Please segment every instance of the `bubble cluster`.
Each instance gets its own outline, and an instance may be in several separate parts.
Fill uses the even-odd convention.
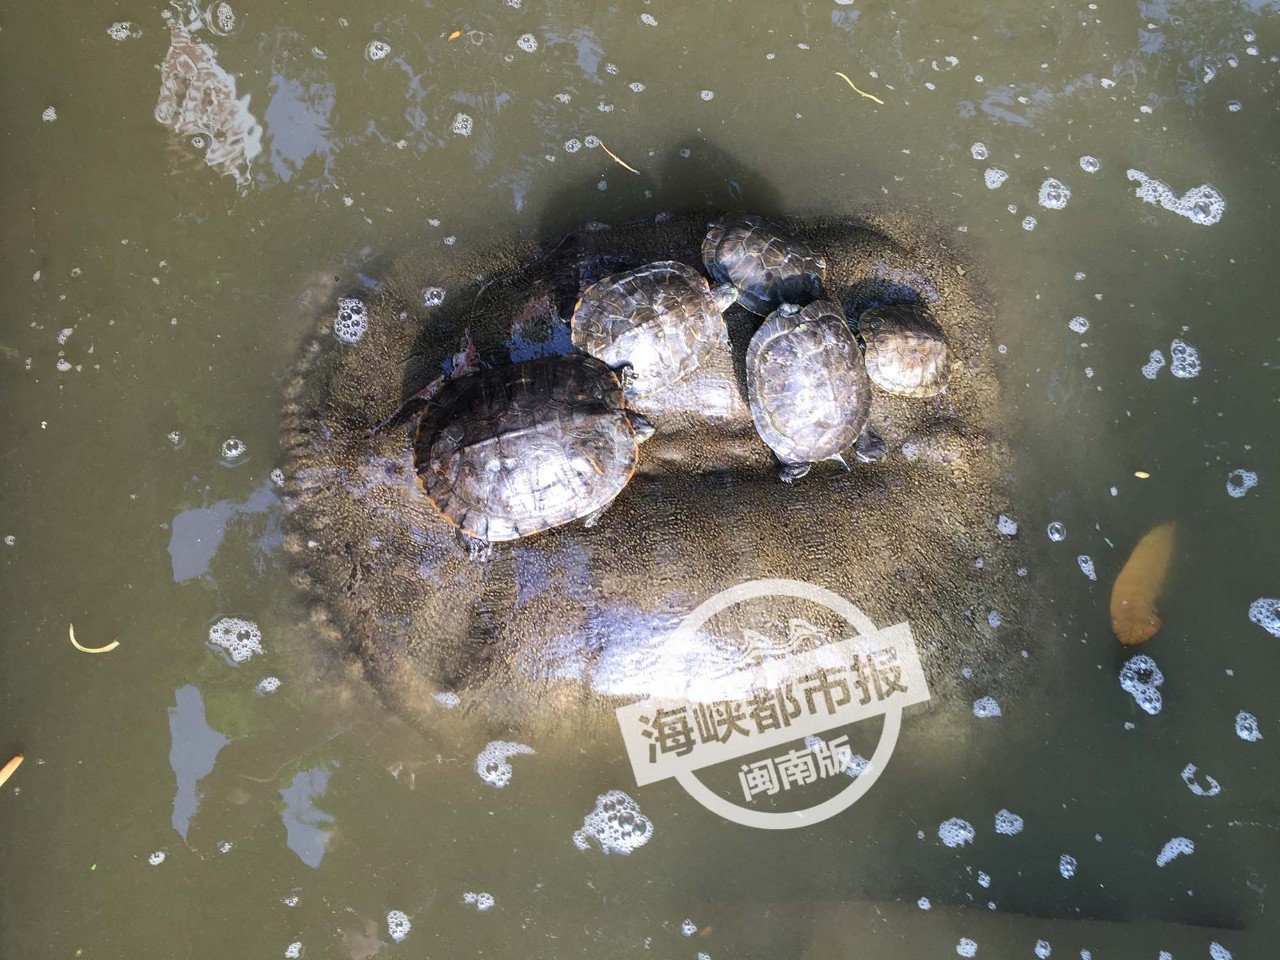
[[[1260,626],[1273,636],[1280,638],[1280,598],[1258,598],[1250,606],[1248,614],[1250,621]]]
[[[219,0],[207,9],[204,19],[211,32],[224,36],[231,34],[235,30],[237,23],[237,17],[230,3],[225,0]]]
[[[567,153],[575,153],[582,148],[581,142],[575,138],[571,138],[564,143],[564,148]]]
[[[530,746],[508,741],[490,741],[476,758],[475,767],[477,774],[487,783],[498,788],[504,787],[510,783],[513,773],[513,768],[508,758],[518,755],[532,755],[536,752]]]
[[[686,937],[691,937],[697,932],[698,928],[691,919],[685,919],[681,925],[681,934]]]
[[[922,910],[929,910],[932,906],[931,901],[926,897],[923,896],[917,899],[917,907]]]
[[[333,328],[334,336],[345,343],[354,344],[362,338],[368,327],[368,313],[366,305],[358,298],[345,297],[338,300],[336,317]]]
[[[1002,624],[1002,620],[1001,616],[997,610],[992,609],[988,614],[987,620],[990,627],[997,628]]]
[[[41,117],[44,122],[53,122],[57,120],[57,114],[56,109],[52,106],[47,106],[42,112]]]
[[[971,145],[970,152],[973,159],[981,161],[987,159],[989,155],[988,147],[983,142],[976,142]]]
[[[1003,808],[995,814],[994,823],[994,829],[997,834],[1008,836],[1012,836],[1021,832],[1024,827],[1024,821],[1022,817]]]
[[[281,680],[277,677],[273,676],[269,676],[262,679],[255,687],[255,692],[260,695],[272,694],[281,688]]]
[[[1156,866],[1163,867],[1180,856],[1193,854],[1195,850],[1195,843],[1186,837],[1174,837],[1165,843],[1156,858]]]
[[[1160,206],[1164,209],[1184,217],[1200,225],[1212,225],[1221,220],[1226,208],[1226,202],[1222,194],[1209,184],[1203,184],[1192,188],[1181,196],[1176,195],[1169,185],[1136,169],[1129,169],[1126,174],[1129,180],[1137,182],[1136,196],[1145,201]]]
[[[116,21],[107,30],[108,36],[117,42],[132,38],[140,38],[143,34],[132,22],[124,21]]]
[[[1132,696],[1140,708],[1150,715],[1158,714],[1162,708],[1162,697],[1158,689],[1164,682],[1163,675],[1153,659],[1145,654],[1138,654],[1125,662],[1119,673],[1120,686]]]
[[[1086,555],[1081,555],[1077,557],[1078,565],[1082,573],[1091,581],[1096,581],[1097,577],[1094,563],[1090,556]]]
[[[1071,196],[1071,190],[1066,184],[1055,178],[1048,178],[1042,184],[1039,190],[1038,201],[1041,206],[1047,209],[1059,210],[1065,208]]]
[[[1240,101],[1232,100],[1227,102],[1227,108],[1229,112],[1238,112],[1242,109],[1242,105]]]
[[[958,942],[955,949],[957,954],[961,957],[968,958],[972,958],[976,956],[978,946],[976,942],[969,938],[961,938]]]
[[[283,470],[277,467],[270,470],[269,478],[272,484],[277,487],[283,487],[285,482],[285,478]]]
[[[1151,352],[1147,363],[1142,366],[1141,371],[1144,377],[1150,380],[1154,380],[1160,371],[1166,364],[1166,362],[1162,352],[1158,349]]]
[[[1084,334],[1090,327],[1089,321],[1084,316],[1074,316],[1068,325],[1070,330],[1078,334]]]
[[[1210,960],[1233,960],[1233,955],[1227,948],[1216,942],[1211,942],[1209,950]]]
[[[426,307],[434,307],[439,306],[444,303],[446,292],[445,288],[432,286],[424,288],[423,295],[423,305]]]
[[[1214,777],[1205,774],[1204,778],[1208,785],[1207,787],[1201,785],[1197,780],[1197,766],[1193,763],[1188,763],[1181,772],[1181,778],[1195,796],[1210,797],[1218,795],[1221,791],[1221,787]]]
[[[976,700],[973,704],[972,710],[974,716],[981,719],[998,717],[1002,716],[1001,708],[998,702],[993,698],[989,696],[985,696]]]
[[[616,853],[626,855],[650,841],[654,831],[653,823],[644,816],[637,803],[625,793],[619,790],[612,790],[597,797],[594,809],[585,816],[582,827],[572,835],[573,842],[578,849],[586,851],[590,846],[589,840],[594,839],[605,854]]]
[[[148,856],[148,863],[153,866],[157,866],[164,862],[166,855],[163,851],[155,851]]]
[[[1193,346],[1180,339],[1174,339],[1170,347],[1170,371],[1175,377],[1184,378],[1193,378],[1201,372],[1201,364],[1198,352]]]
[[[1059,542],[1066,538],[1066,528],[1061,522],[1055,521],[1047,525],[1047,535],[1050,540],[1054,542]]]
[[[1008,173],[998,168],[992,167],[984,171],[983,179],[985,184],[988,188],[993,190],[999,188],[1008,178]]]
[[[238,664],[246,661],[256,654],[264,653],[261,643],[261,632],[258,626],[251,621],[231,617],[219,619],[209,630],[209,643],[222,649],[228,654],[233,662]]]
[[[1238,737],[1248,742],[1257,742],[1263,738],[1257,718],[1248,712],[1241,711],[1235,718],[1235,730]]]
[[[1000,534],[1007,536],[1013,536],[1017,534],[1018,530],[1018,523],[1006,515],[1002,514],[997,517],[997,529]]]
[[[526,53],[533,53],[537,51],[538,47],[538,41],[532,33],[527,33],[520,36],[517,40],[517,46]]]
[[[1066,854],[1062,854],[1059,859],[1059,872],[1062,877],[1066,879],[1070,879],[1074,877],[1076,873],[1078,865],[1078,861],[1073,856]]]
[[[387,927],[389,936],[396,942],[402,942],[408,935],[412,926],[409,917],[401,910],[390,910],[387,915]]]
[[[467,892],[463,894],[463,902],[475,906],[479,912],[484,912],[492,908],[496,902],[494,897],[490,894],[486,892]]]
[[[235,437],[230,437],[223,442],[220,448],[221,457],[224,461],[231,462],[240,459],[247,451],[247,447],[242,440]]]
[[[951,818],[940,824],[937,831],[939,839],[949,848],[958,848],[973,842],[975,835],[975,830],[969,822],[959,818]]]
[[[379,61],[389,55],[391,48],[390,44],[382,40],[375,39],[369,42],[366,48],[366,56],[369,60],[374,62]]]
[[[1021,225],[1023,229],[1029,231],[1034,230],[1038,222],[1034,216],[1027,216],[1022,220]]]
[[[1236,469],[1229,473],[1226,484],[1228,494],[1234,498],[1241,498],[1258,483],[1258,475],[1254,472],[1241,469]]]
[[[469,136],[472,132],[474,124],[473,118],[464,113],[460,112],[454,118],[451,128],[454,133],[463,136]]]
[[[452,709],[461,703],[461,699],[457,693],[450,691],[445,691],[434,695],[435,702],[448,709]]]
[[[296,960],[302,956],[302,945],[301,941],[294,941],[286,948],[284,956],[288,960]]]

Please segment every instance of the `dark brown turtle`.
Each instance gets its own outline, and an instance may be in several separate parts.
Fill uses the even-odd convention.
[[[734,302],[737,292],[727,283],[710,290],[706,279],[692,267],[673,261],[660,261],[609,276],[587,288],[575,308],[572,321],[572,339],[574,346],[614,367],[629,364],[628,393],[637,396],[653,393],[688,376],[727,339],[722,311]]]
[[[546,357],[482,371],[448,381],[419,422],[414,443],[414,464],[419,482],[430,501],[476,551],[490,544],[517,539],[585,517],[589,526],[626,486],[636,467],[639,443],[653,432],[645,420],[626,411],[621,378],[604,361],[581,355]]]
[[[733,284],[740,304],[757,315],[765,316],[782,303],[805,305],[818,298],[827,267],[826,260],[812,252],[810,247],[780,226],[755,214],[728,214],[710,228],[702,245],[702,255],[707,270],[718,282]]]
[[[754,335],[747,351],[747,381],[749,405],[758,433],[780,461],[779,479],[789,483],[807,474],[813,462],[830,459],[848,467],[842,455],[855,449],[859,460],[869,462],[884,456],[884,444],[869,428],[871,389],[858,344],[838,303],[822,299],[801,308],[785,303],[770,315]]]
[[[941,393],[948,385],[952,361],[951,352],[945,333],[921,305],[902,303],[874,308],[862,314],[857,321],[857,332],[865,347],[865,365],[871,381],[888,392],[908,397],[930,397]]]

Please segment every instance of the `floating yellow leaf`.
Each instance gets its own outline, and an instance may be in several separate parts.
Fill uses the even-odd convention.
[[[9,761],[0,771],[0,787],[2,787],[23,762],[24,758],[24,754],[18,754]]]
[[[464,35],[460,29],[456,29],[448,35],[448,41],[452,41],[457,39]]]
[[[1150,479],[1150,474],[1145,471],[1139,470],[1134,472],[1134,476],[1139,479]]]
[[[76,639],[73,625],[69,625],[69,637],[72,644],[78,651],[91,654],[98,654],[111,652],[119,646],[118,640],[114,640],[103,646],[92,648],[81,645]]]
[[[1175,542],[1175,521],[1170,521],[1153,528],[1138,542],[1114,583],[1110,603],[1110,613],[1114,632],[1122,644],[1131,646],[1146,642],[1162,628],[1163,622],[1156,609],[1156,605],[1161,596],[1171,563]]]

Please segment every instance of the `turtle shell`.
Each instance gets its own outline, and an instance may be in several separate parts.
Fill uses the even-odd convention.
[[[808,304],[819,297],[827,266],[825,260],[816,254],[802,241],[790,235],[781,227],[756,214],[728,214],[710,228],[702,245],[702,255],[707,270],[718,282],[731,284],[739,291],[739,304],[762,317],[783,303]]]
[[[891,393],[913,397],[930,397],[941,393],[948,384],[952,359],[948,341],[942,329],[922,307],[914,304],[893,304],[872,309],[862,314],[857,321],[857,331],[865,346],[865,365],[870,379],[879,387]]]
[[[422,419],[415,434],[414,463],[419,482],[434,506],[467,536],[490,542],[513,540],[584,517],[608,505],[624,488],[634,472],[638,456],[637,437],[625,410],[623,388],[616,374],[602,360],[580,355],[546,357],[482,371],[447,382]]]
[[[852,448],[870,418],[871,388],[856,339],[839,304],[821,299],[799,310],[787,304],[770,314],[749,343],[746,361],[748,400],[757,432],[783,463],[806,463],[835,457]]]
[[[627,390],[637,396],[653,393],[688,376],[726,340],[725,322],[704,277],[690,266],[673,261],[661,261],[609,276],[587,287],[575,308],[572,323],[572,341],[576,347],[614,367],[629,363],[632,369]]]

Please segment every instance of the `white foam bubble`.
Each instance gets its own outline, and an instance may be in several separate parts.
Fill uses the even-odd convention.
[[[973,704],[972,710],[975,717],[983,719],[988,718],[993,718],[1002,716],[1001,708],[998,702],[993,698],[989,696],[985,696],[976,700]]]
[[[386,917],[388,933],[394,942],[401,942],[408,936],[412,925],[410,919],[402,910],[390,910]]]
[[[997,519],[997,529],[1000,534],[1007,536],[1013,536],[1017,534],[1018,530],[1018,523],[1006,515],[1000,514]]]
[[[1079,555],[1077,558],[1078,565],[1081,571],[1090,581],[1097,581],[1097,576],[1094,563],[1090,556],[1086,555]]]
[[[268,676],[259,681],[255,688],[255,692],[260,695],[272,694],[281,688],[281,681],[278,677],[272,676]]]
[[[1158,350],[1151,350],[1148,361],[1141,369],[1143,376],[1150,380],[1154,380],[1160,371],[1166,364],[1162,351]]]
[[[474,123],[473,118],[466,114],[460,112],[454,118],[451,129],[455,133],[462,136],[469,136],[472,132]]]
[[[939,839],[947,846],[953,848],[958,848],[973,842],[975,835],[975,830],[969,822],[959,818],[951,818],[940,824],[937,831]]]
[[[1085,155],[1079,158],[1079,164],[1082,170],[1090,174],[1098,172],[1101,167],[1099,159],[1091,155]]]
[[[1054,542],[1059,542],[1066,538],[1066,528],[1061,522],[1055,521],[1048,524],[1046,529],[1048,538]]]
[[[991,879],[990,875],[983,871],[979,871],[976,878],[979,885],[984,888],[989,888],[991,883]]]
[[[435,307],[443,304],[446,296],[446,291],[443,287],[429,286],[424,289],[423,294],[423,305],[426,307]]]
[[[506,741],[490,741],[478,755],[475,762],[475,770],[482,780],[497,788],[502,788],[510,783],[513,773],[513,768],[508,758],[519,755],[532,755],[536,752],[527,745]]]
[[[294,941],[286,948],[284,956],[288,960],[296,960],[302,956],[302,945],[301,941]]]
[[[1021,832],[1024,827],[1024,821],[1022,817],[1003,808],[995,814],[994,825],[995,832],[1001,835],[1012,836]]]
[[[917,901],[918,908],[922,910],[930,910],[932,905],[928,897],[921,896]]]
[[[218,843],[217,847],[220,853],[225,854],[229,853],[233,848],[233,843],[225,840]]]
[[[997,610],[992,609],[988,614],[987,620],[990,627],[997,628],[1003,623],[1001,616]]]
[[[1082,316],[1074,316],[1068,325],[1070,330],[1078,334],[1084,334],[1088,330],[1090,325],[1088,319]]]
[[[1035,955],[1041,960],[1046,960],[1050,956],[1052,951],[1051,944],[1047,941],[1041,939],[1036,942],[1034,949]]]
[[[354,344],[362,338],[368,327],[368,314],[366,305],[359,298],[345,297],[338,300],[337,313],[333,327],[334,336],[342,342]]]
[[[1193,346],[1180,339],[1176,339],[1171,342],[1170,351],[1170,371],[1176,377],[1185,379],[1197,376],[1201,370],[1201,364],[1198,352]]]
[[[1197,780],[1197,766],[1193,763],[1188,763],[1181,773],[1181,778],[1194,795],[1204,797],[1210,797],[1218,795],[1221,791],[1219,783],[1212,777],[1207,774],[1203,775],[1208,787],[1202,786]]]
[[[1162,708],[1162,696],[1157,688],[1163,684],[1164,678],[1156,663],[1148,654],[1137,654],[1124,663],[1119,673],[1120,686],[1132,696],[1139,707],[1150,715],[1158,714]]]
[[[140,38],[142,34],[141,30],[137,28],[134,23],[126,21],[116,21],[107,29],[107,33],[110,38],[118,42],[133,38]]]
[[[47,106],[42,112],[41,117],[44,122],[53,122],[57,120],[57,110],[52,106]]]
[[[1129,180],[1137,182],[1136,196],[1186,218],[1200,225],[1211,225],[1220,221],[1226,209],[1226,199],[1212,185],[1204,184],[1192,188],[1180,196],[1176,195],[1169,185],[1136,169],[1129,169],[1126,174]]]
[[[211,626],[208,636],[209,643],[224,650],[235,664],[245,662],[255,655],[265,653],[261,643],[262,636],[259,628],[254,622],[238,618],[227,617],[221,619]]]
[[[715,95],[713,90],[706,89],[701,90],[699,95],[702,100],[709,101],[713,99]]]
[[[586,851],[590,848],[590,840],[595,840],[604,854],[617,853],[626,855],[650,841],[654,831],[654,825],[642,812],[638,804],[623,791],[612,790],[597,797],[595,807],[584,818],[582,827],[571,836],[576,848]]]
[[[1180,856],[1193,854],[1195,850],[1195,843],[1186,837],[1174,837],[1165,843],[1156,858],[1156,866],[1163,867]]]
[[[1242,108],[1242,102],[1235,100],[1227,101],[1227,108],[1229,112],[1239,112]]]
[[[658,22],[651,14],[645,13],[640,15],[640,21],[644,24],[650,26],[657,26]]]
[[[1074,877],[1076,873],[1078,865],[1078,861],[1073,856],[1066,854],[1062,854],[1059,859],[1059,872],[1062,877],[1066,879],[1070,879]]]
[[[1258,598],[1250,606],[1248,614],[1250,621],[1260,626],[1273,636],[1280,638],[1280,598]]]
[[[1233,955],[1227,948],[1216,942],[1211,942],[1209,949],[1209,953],[1211,960],[1233,960]]]
[[[157,866],[164,862],[166,855],[164,851],[155,851],[148,856],[148,863],[153,866]]]
[[[957,944],[955,950],[958,955],[965,958],[972,958],[976,956],[978,948],[977,944],[973,939],[961,937]]]
[[[567,153],[575,153],[582,148],[581,142],[575,138],[571,138],[564,143],[564,148]]]
[[[457,693],[450,691],[446,691],[434,694],[434,699],[436,703],[448,709],[454,708],[461,703],[461,699]]]
[[[517,40],[517,46],[526,53],[533,53],[537,51],[538,47],[538,42],[535,36],[529,32],[520,36]]]
[[[1046,209],[1058,210],[1066,208],[1071,196],[1071,190],[1066,184],[1055,178],[1047,178],[1042,184],[1039,190],[1038,197],[1039,204]]]
[[[970,147],[970,152],[973,159],[981,161],[987,159],[989,155],[988,147],[983,142],[976,142]]]
[[[1229,473],[1226,484],[1228,494],[1234,498],[1241,498],[1258,483],[1258,475],[1254,472],[1241,469],[1235,469]]]
[[[1024,230],[1029,231],[1033,230],[1036,228],[1038,221],[1034,216],[1027,216],[1022,220],[1021,225]]]
[[[379,61],[389,55],[391,51],[391,47],[389,43],[380,39],[376,39],[369,42],[366,48],[366,56],[369,60],[374,62]]]
[[[999,188],[1008,178],[1007,172],[998,168],[992,167],[986,170],[983,177],[985,185],[992,190]]]
[[[697,932],[698,928],[691,919],[685,919],[681,925],[681,934],[686,937],[691,937]]]
[[[628,85],[631,90],[637,93],[645,91],[645,86],[642,82],[636,81],[631,81]]]
[[[272,484],[277,487],[283,487],[285,482],[285,478],[283,470],[277,467],[272,469],[269,474],[269,478]]]

